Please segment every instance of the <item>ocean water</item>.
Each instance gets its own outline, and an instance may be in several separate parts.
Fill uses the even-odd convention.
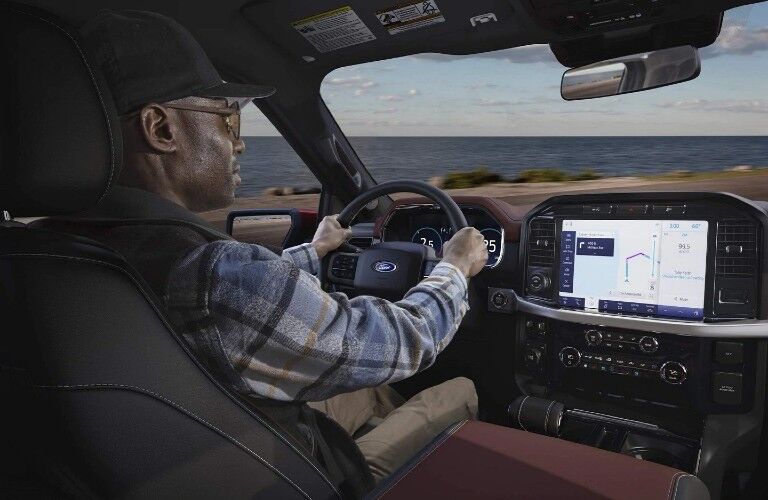
[[[742,137],[354,137],[349,138],[356,151],[376,180],[383,181],[401,179],[427,180],[431,177],[455,171],[463,171],[482,166],[507,178],[513,178],[522,170],[534,168],[554,168],[573,173],[591,169],[605,176],[658,174],[677,170],[700,171],[714,171],[739,165],[768,166],[768,136],[746,136]],[[254,196],[273,186],[309,187],[320,184],[282,137],[245,137],[246,150],[240,158],[242,183],[237,196]]]

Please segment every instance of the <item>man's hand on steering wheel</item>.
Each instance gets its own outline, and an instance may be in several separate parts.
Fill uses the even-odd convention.
[[[351,228],[343,228],[338,221],[338,215],[330,215],[323,218],[318,227],[313,238],[312,243],[320,259],[324,258],[328,253],[337,249],[348,239],[352,236],[352,232]]]
[[[483,235],[476,228],[470,227],[465,227],[452,236],[443,246],[443,261],[451,264],[458,268],[467,278],[474,276],[482,270],[488,261],[488,254],[487,249]]]

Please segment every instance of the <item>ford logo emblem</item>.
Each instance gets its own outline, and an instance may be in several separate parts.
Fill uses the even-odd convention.
[[[397,268],[396,264],[388,261],[376,261],[372,267],[374,271],[382,273],[387,273],[394,272]]]

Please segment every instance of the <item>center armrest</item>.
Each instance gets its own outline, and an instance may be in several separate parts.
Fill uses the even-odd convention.
[[[637,500],[709,500],[707,487],[695,476],[672,468],[622,455],[558,439],[476,421],[468,421],[449,430],[421,454],[377,488],[373,496],[386,499],[461,498],[506,499]]]

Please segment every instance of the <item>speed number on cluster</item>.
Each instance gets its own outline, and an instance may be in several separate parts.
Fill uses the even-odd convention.
[[[502,255],[503,239],[501,231],[491,228],[487,228],[481,230],[488,253],[487,267],[493,267],[498,263]],[[421,244],[433,248],[436,254],[441,256],[444,241],[440,231],[431,227],[423,227],[416,230],[412,237],[412,242]]]

